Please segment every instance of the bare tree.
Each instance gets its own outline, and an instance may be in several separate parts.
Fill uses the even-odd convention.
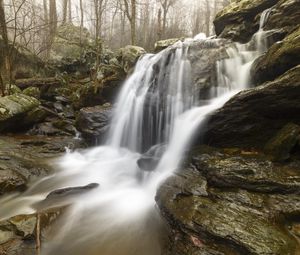
[[[130,23],[131,31],[131,44],[134,45],[136,44],[136,11],[137,7],[136,0],[124,0],[125,9],[125,13]]]
[[[63,10],[62,24],[65,24],[67,20],[67,16],[68,0],[63,0],[62,9],[63,7],[62,12]]]

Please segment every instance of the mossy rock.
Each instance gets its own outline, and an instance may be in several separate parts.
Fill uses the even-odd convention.
[[[118,50],[117,57],[118,60],[121,64],[125,72],[128,73],[130,72],[136,63],[140,56],[141,56],[147,53],[146,52],[143,48],[136,46],[131,45],[127,45],[127,46]]]
[[[17,130],[25,128],[39,120],[33,119],[30,120],[34,122],[29,123],[25,120],[29,113],[39,107],[40,103],[37,99],[23,94],[15,94],[0,98],[0,131],[7,130]]]
[[[228,38],[241,42],[248,42],[251,38],[253,34],[257,31],[259,26],[258,22],[255,17],[266,9],[267,9],[275,5],[279,0],[255,0],[257,1],[249,0],[235,0],[216,15],[214,22],[216,34],[221,37]]]
[[[179,41],[181,41],[184,39],[182,38],[172,38],[170,39],[162,40],[155,42],[154,48],[156,53],[174,44]]]
[[[36,87],[29,87],[25,89],[24,89],[22,93],[29,96],[39,99],[40,97],[40,89]]]
[[[272,80],[279,76],[288,70],[300,64],[300,25],[295,31],[290,34],[282,41],[273,45],[267,52],[266,54],[256,60],[253,65],[251,71],[254,82],[257,84]]]

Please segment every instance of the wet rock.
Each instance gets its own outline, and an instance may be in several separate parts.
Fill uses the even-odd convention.
[[[223,188],[240,188],[257,192],[270,193],[291,194],[295,193],[299,194],[300,190],[300,166],[290,167],[292,166],[287,166],[277,165],[265,159],[255,155],[251,155],[247,157],[242,155],[228,155],[217,152],[212,154],[204,154],[195,156],[192,161],[194,166],[207,178],[208,183],[212,186]]]
[[[155,170],[155,169],[164,153],[166,149],[167,145],[165,144],[161,144],[153,146],[137,160],[137,164],[141,170],[146,171],[151,171]]]
[[[66,148],[74,149],[82,146],[79,141],[72,138],[60,137],[38,137],[23,136],[19,137],[0,137],[0,194],[15,191],[19,191],[24,189],[29,181],[36,179],[50,173],[52,170],[53,165],[51,161],[54,158],[60,156],[65,152]]]
[[[23,176],[16,172],[12,170],[9,170],[1,169],[1,164],[0,166],[0,195],[5,193],[17,190],[22,190],[25,188],[26,184],[26,180]]]
[[[300,12],[299,13],[300,6],[300,2],[297,0],[280,0],[272,9],[267,22],[265,26],[265,29],[272,29],[281,28],[287,31],[288,32],[290,32],[299,26]]]
[[[234,1],[217,14],[214,22],[216,34],[220,37],[232,39],[235,41],[243,42],[244,43],[249,41],[254,33],[258,30],[259,26],[256,16],[261,13],[265,10],[275,5],[279,0],[259,0],[255,1],[249,0],[243,0],[239,1]]]
[[[174,38],[170,39],[162,40],[155,42],[154,48],[155,48],[154,50],[156,53],[163,50],[164,49],[165,49],[170,46],[181,40],[184,40],[181,38]]]
[[[216,66],[218,61],[225,59],[229,57],[226,51],[227,47],[233,46],[231,42],[227,40],[221,39],[212,40],[206,41],[205,40],[193,42],[189,47],[188,54],[188,58],[191,62],[192,74],[192,81],[194,85],[194,93],[201,99],[206,99],[210,97],[210,92],[213,87],[218,83]]]
[[[117,58],[126,73],[130,73],[130,72],[139,58],[141,56],[145,54],[146,54],[146,52],[143,48],[136,46],[131,45],[127,45],[126,47],[120,49],[117,55]]]
[[[89,107],[81,109],[77,117],[75,125],[79,132],[81,132],[83,138],[87,140],[88,142],[93,144],[98,141],[104,138],[107,133],[109,129],[109,122],[111,118],[112,114],[112,109],[111,105],[107,104],[101,106]]]
[[[47,239],[49,230],[51,230],[51,226],[54,222],[58,220],[62,213],[62,209],[56,208],[55,210],[49,211],[40,212],[37,217],[38,214],[24,215],[18,215],[8,219],[0,222],[0,254],[7,255],[36,255],[36,232],[37,218],[39,216],[40,232],[40,238],[43,240]]]
[[[296,124],[300,124],[299,114],[300,110],[298,100],[300,97],[300,64],[272,82],[269,82],[259,87],[247,90],[236,95],[220,109],[214,113],[208,121],[207,126],[202,129],[204,136],[204,142],[214,146],[233,147],[258,148],[262,149],[269,140],[276,135],[279,130],[283,128],[287,123],[292,122]]]
[[[300,57],[299,59],[300,51],[300,27],[289,35],[282,41],[275,44],[268,50],[266,54],[256,60],[253,65],[251,71],[253,79],[256,84],[260,84],[263,82],[272,80],[281,75],[288,70],[300,64]]]
[[[283,161],[288,159],[293,149],[297,144],[299,142],[300,136],[300,128],[299,126],[292,123],[289,123],[282,128],[275,137],[270,140],[266,145],[264,149],[265,153],[271,156],[272,160],[277,161]]]
[[[36,99],[32,97],[22,94],[15,94],[0,98],[0,131],[10,130],[16,130],[25,129],[37,122],[42,120],[39,118],[31,118],[32,114],[36,113],[36,112],[40,105],[40,102]],[[44,116],[38,115],[42,118]]]
[[[206,194],[189,191],[189,183],[197,185],[200,191],[203,186],[203,176],[192,168],[187,168],[176,175],[168,179],[159,190],[156,199],[164,218],[172,230],[172,234],[170,235],[172,254],[202,254],[203,249],[206,253],[203,254],[253,254],[257,255],[274,254],[294,254],[298,248],[297,243],[294,239],[275,223],[273,219],[267,214],[262,212],[256,208],[248,207],[247,204],[240,203],[235,201],[235,198],[228,194],[227,199],[220,199],[208,188]],[[255,204],[255,199],[250,203]],[[256,196],[254,192],[252,197]]]

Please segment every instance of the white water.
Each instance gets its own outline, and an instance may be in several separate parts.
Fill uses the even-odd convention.
[[[12,195],[1,200],[0,219],[6,219],[14,215],[36,213],[36,202],[42,201],[52,191],[60,188],[82,186],[92,183],[100,183],[99,187],[87,193],[74,197],[68,197],[54,206],[70,205],[65,212],[54,225],[51,230],[45,233],[49,241],[43,244],[42,254],[86,255],[161,255],[161,243],[162,225],[155,207],[154,197],[157,189],[161,182],[171,175],[179,166],[194,134],[199,128],[207,116],[227,102],[235,94],[249,85],[249,69],[258,52],[250,52],[245,45],[236,45],[226,50],[230,58],[217,62],[218,83],[211,92],[211,98],[205,106],[198,106],[199,102],[194,93],[191,77],[191,66],[187,57],[189,42],[179,43],[155,55],[145,55],[137,64],[134,72],[125,83],[117,101],[111,128],[106,145],[83,151],[68,153],[56,162],[58,171],[52,176],[45,178],[34,184],[24,193],[20,195]],[[152,173],[147,173],[140,170],[136,163],[142,153],[153,146],[162,143],[168,144],[166,150],[156,168]],[[205,41],[201,36],[199,39]]]
[[[268,44],[266,36],[266,32],[264,31],[264,27],[267,21],[272,10],[272,8],[270,8],[263,11],[260,18],[259,28],[258,32],[254,35],[254,37],[256,41],[256,47],[259,54],[263,53],[267,50]]]

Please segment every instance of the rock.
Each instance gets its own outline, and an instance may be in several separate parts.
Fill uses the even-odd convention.
[[[123,69],[119,66],[113,65],[106,65],[102,64],[99,69],[97,81],[94,83],[89,83],[79,86],[73,95],[71,99],[73,103],[74,108],[79,110],[84,107],[91,107],[107,103],[111,103],[115,98],[120,88],[120,86],[126,78],[126,74]]]
[[[40,97],[40,89],[37,87],[29,87],[25,89],[24,89],[22,93],[29,96],[39,99]]]
[[[165,144],[159,144],[153,146],[137,160],[137,164],[140,169],[144,171],[151,171],[155,170],[155,169],[164,153],[166,149],[167,145]]]
[[[56,33],[52,46],[50,56],[50,63],[55,67],[62,73],[65,72],[69,74],[78,74],[85,77],[89,74],[90,70],[94,63],[96,59],[96,55],[93,50],[94,46],[89,32],[87,28],[81,28],[71,23],[67,23],[58,27]]]
[[[213,113],[206,126],[202,130],[204,135],[202,137],[204,142],[213,146],[234,147],[255,148],[262,149],[269,140],[287,123],[292,122],[299,125],[300,121],[299,115],[300,109],[299,103],[300,93],[300,64],[274,81],[265,84],[256,88],[250,89],[240,93],[235,96],[220,109]]]
[[[272,29],[281,28],[287,31],[288,32],[290,32],[299,26],[300,12],[299,13],[300,6],[300,2],[297,0],[280,0],[272,9],[266,24],[265,27],[266,30]]]
[[[52,166],[51,159],[60,156],[65,152],[66,148],[74,149],[83,146],[79,141],[69,137],[47,137],[41,136],[33,137],[24,135],[19,137],[0,136],[0,194],[10,192],[23,190],[27,185],[28,182],[37,178],[44,176],[52,171]]]
[[[32,255],[36,254],[36,233],[37,217],[36,213],[31,215],[18,215],[8,219],[0,222],[0,254],[11,255]],[[59,219],[62,213],[62,209],[56,208],[57,209],[50,212],[39,212],[40,226],[40,238],[43,240],[47,239],[49,230],[52,224]]]
[[[291,194],[295,193],[300,195],[300,176],[299,174],[300,166],[293,167],[277,165],[265,159],[255,155],[246,156],[241,154],[233,155],[223,154],[219,152],[207,154],[203,154],[199,151],[198,155],[193,158],[192,163],[206,178],[208,182],[211,186],[222,188],[240,188],[251,191],[257,192],[270,193]]]
[[[139,58],[141,56],[145,54],[146,54],[146,52],[143,48],[136,46],[131,45],[127,45],[126,47],[120,49],[117,55],[117,58],[124,70],[127,74],[131,72],[135,64]]]
[[[40,102],[36,99],[32,97],[22,94],[15,94],[0,98],[0,131],[5,131],[10,130],[10,131],[26,129],[35,123],[41,121],[41,118],[32,118],[31,117],[37,110],[39,108]],[[39,115],[39,117],[44,117],[40,115]]]
[[[110,126],[109,122],[111,118],[112,114],[112,107],[108,104],[106,105],[91,107],[81,109],[77,117],[75,125],[79,132],[81,132],[83,138],[87,140],[88,142],[93,144],[100,140],[104,138],[108,131]]]
[[[174,38],[170,39],[162,40],[155,42],[154,49],[154,51],[157,53],[170,46],[181,40],[183,40],[183,38]]]
[[[4,170],[0,168],[0,195],[1,195],[5,193],[17,190],[24,190],[24,189],[26,185],[26,181],[24,177],[16,172],[12,170]],[[0,166],[1,168],[1,164]]]
[[[255,1],[251,0],[235,0],[216,15],[214,22],[216,34],[220,37],[227,38],[240,42],[245,43],[249,41],[254,33],[258,30],[259,26],[256,16],[261,13],[265,10],[275,5],[279,0],[259,0]]]
[[[189,191],[189,184],[197,183],[200,190],[203,185],[203,177],[193,169],[189,168],[179,174],[168,179],[159,190],[157,196],[157,202],[164,218],[172,230],[170,237],[172,250],[169,254],[178,254],[182,255],[197,254],[253,254],[257,255],[274,254],[287,254],[294,255],[298,247],[296,241],[277,225],[274,223],[272,218],[256,209],[238,203],[238,202],[219,199],[212,194],[208,195]]]
[[[223,39],[213,39],[215,40],[204,41],[206,40],[197,41],[190,44],[188,54],[188,58],[191,62],[192,74],[192,82],[194,86],[194,93],[201,99],[208,99],[210,96],[211,87],[212,89],[218,81],[217,78],[217,73],[216,66],[218,61],[225,59],[229,57],[226,51],[227,48],[233,46],[231,42],[227,40]]]
[[[269,141],[266,145],[264,149],[265,153],[271,156],[271,158],[275,161],[284,161],[288,159],[289,159],[291,151],[292,151],[299,141],[300,139],[300,126],[296,125],[292,123],[290,123],[286,125],[276,134],[276,136]]]
[[[14,56],[13,67],[13,78],[20,79],[24,78],[28,78],[41,75],[46,75],[51,72],[50,71],[49,69],[45,67],[45,63],[35,54],[30,51],[25,47],[24,48],[21,44],[17,44],[15,48],[10,47],[11,54]],[[2,38],[0,38],[0,56],[4,56],[2,52],[4,51],[5,47]],[[4,71],[1,76],[9,76]],[[2,64],[4,62],[1,62],[1,66]],[[1,61],[3,61],[2,58]]]
[[[300,64],[300,27],[289,35],[282,41],[275,44],[269,49],[267,53],[256,60],[253,65],[251,71],[253,80],[256,84],[260,84],[266,81],[272,80],[281,75],[288,70]]]

